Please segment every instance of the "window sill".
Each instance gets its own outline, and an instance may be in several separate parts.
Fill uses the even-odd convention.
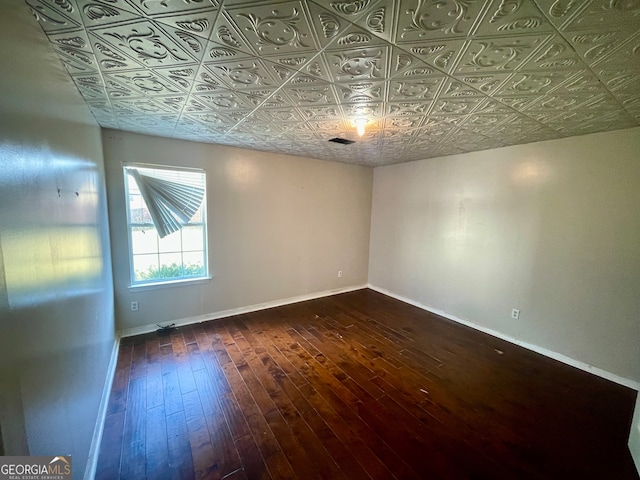
[[[171,281],[158,282],[141,284],[137,284],[128,286],[129,291],[138,291],[151,290],[175,287],[188,286],[209,283],[212,279],[211,275],[207,277],[202,277],[191,279],[169,280]]]

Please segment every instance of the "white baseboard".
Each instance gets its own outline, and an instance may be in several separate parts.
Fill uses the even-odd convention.
[[[219,319],[235,315],[243,314],[266,309],[300,302],[324,297],[367,288],[366,284],[357,285],[307,294],[253,305],[231,309],[178,319],[162,323],[173,323],[177,326],[181,326]],[[152,332],[158,329],[158,324],[149,324],[147,325],[125,329],[118,331],[120,337],[128,337]]]
[[[408,298],[372,284],[368,284],[367,287],[373,290],[442,317],[456,322],[530,350],[579,369],[635,390],[640,392],[640,383],[636,381],[623,377],[586,363],[536,345],[528,343],[502,333],[459,318],[440,310],[427,306]]]
[[[103,391],[90,448],[84,475],[84,480],[94,480],[96,472],[99,453],[107,412],[109,398],[116,369],[120,340],[120,336],[116,333],[113,347],[107,373],[104,384]]]

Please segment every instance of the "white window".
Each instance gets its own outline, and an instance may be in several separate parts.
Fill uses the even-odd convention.
[[[157,166],[126,164],[124,169],[129,241],[131,280],[132,286],[158,283],[190,280],[208,277],[206,212],[206,173],[202,170],[169,168]]]

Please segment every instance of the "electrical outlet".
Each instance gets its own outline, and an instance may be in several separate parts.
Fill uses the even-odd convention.
[[[514,319],[519,319],[520,311],[519,309],[512,309],[511,316]]]
[[[343,276],[343,271],[339,270],[341,271],[338,271],[338,275],[337,273],[338,278],[342,278]]]
[[[134,312],[139,310],[139,305],[138,301],[133,301],[130,303],[130,307],[131,311],[135,311]]]

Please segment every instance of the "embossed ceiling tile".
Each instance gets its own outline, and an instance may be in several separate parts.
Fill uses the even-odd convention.
[[[215,46],[223,51],[226,48],[235,51],[240,51],[246,54],[256,55],[256,52],[252,49],[250,43],[239,33],[235,24],[222,10],[218,16],[209,39],[213,45],[209,45],[210,48]]]
[[[328,73],[328,69],[323,63],[321,58],[314,53],[299,54],[276,56],[263,56],[262,58],[282,67],[291,70],[292,74],[297,76],[297,83],[312,83],[317,80],[331,81],[331,77]]]
[[[587,100],[583,97],[564,93],[566,94],[551,94],[543,96],[538,99],[527,109],[527,113],[531,115],[531,112],[538,112],[547,114],[556,115],[558,111],[565,111],[576,108]]]
[[[192,113],[196,114],[207,113],[211,112],[217,119],[220,112],[212,112],[210,108],[205,103],[200,101],[197,97],[189,97],[184,105],[182,109],[184,113]],[[230,118],[223,115],[219,117],[227,119]]]
[[[498,103],[486,105],[486,107],[481,106],[476,109],[476,113],[479,113],[482,108],[497,108],[502,111],[501,106],[505,106],[511,109],[521,111],[525,110],[532,104],[545,95],[538,95],[497,95],[492,98]]]
[[[528,97],[520,96],[518,97],[495,97],[481,101],[474,110],[474,114],[508,114],[513,113],[513,110],[519,110],[525,107],[536,99],[538,97]]]
[[[492,95],[498,88],[510,75],[509,73],[491,73],[487,74],[474,74],[460,75],[455,78],[464,83],[473,89],[485,95]]]
[[[112,45],[106,42],[98,36],[89,31],[88,38],[101,71],[107,73],[114,71],[129,70],[139,68],[145,68],[145,64],[137,60],[132,58]]]
[[[173,84],[178,88],[180,88],[187,92],[190,92],[196,79],[196,75],[198,71],[198,65],[189,65],[187,66],[158,68],[154,69],[154,72]]]
[[[297,123],[304,122],[305,118],[294,108],[276,108],[272,109],[266,108],[258,110],[254,115],[254,117],[260,119],[266,123],[276,123],[280,124],[289,123]],[[281,131],[288,131],[293,125],[287,125],[286,128],[281,125]]]
[[[408,130],[420,127],[424,117],[422,116],[391,116],[384,119],[384,138],[392,137],[391,138],[401,135],[403,136],[409,134]]]
[[[389,92],[388,97],[389,101],[413,102],[430,104],[435,95],[442,84],[443,79],[439,78],[415,79],[408,78],[406,79],[389,81]]]
[[[587,113],[592,112],[606,113],[617,112],[622,113],[620,110],[620,105],[614,96],[608,93],[596,96],[591,96],[587,101],[580,105],[580,110]]]
[[[181,126],[192,131],[205,131],[211,134],[226,134],[236,122],[232,122],[225,116],[219,113],[205,112],[201,113],[195,112],[188,116],[182,115],[177,127]],[[182,123],[188,120],[193,120],[196,122]]]
[[[208,52],[207,48],[208,44],[208,40],[196,34],[186,31],[182,29],[167,25],[162,25],[162,29],[170,36],[173,41],[198,61],[201,61]]]
[[[192,93],[199,93],[217,91],[228,90],[228,87],[223,82],[217,72],[210,65],[209,69],[206,65],[202,64],[197,72],[192,89]]]
[[[615,73],[632,72],[640,76],[640,26],[638,32],[624,44],[610,54],[607,58],[603,58],[602,61],[598,62],[595,68],[596,72],[611,72]]]
[[[251,108],[251,105],[243,99],[241,95],[236,92],[229,90],[219,90],[214,92],[206,92],[192,95],[192,99],[194,99],[201,103],[203,103],[214,110],[234,110],[241,109],[245,110]]]
[[[317,83],[319,84],[289,86],[284,88],[284,93],[298,105],[302,106],[317,105],[332,105],[337,103],[337,101],[331,84],[327,83]]]
[[[433,101],[427,101],[418,103],[412,101],[408,102],[386,102],[386,115],[393,116],[418,116],[422,117],[427,114]]]
[[[135,8],[132,8],[130,4],[123,0],[113,0],[103,3],[93,0],[78,0],[78,5],[83,23],[87,29],[90,29],[104,25],[121,23],[130,21],[138,18],[138,13]]]
[[[144,20],[139,22],[116,26],[109,26],[91,31],[104,42],[114,46],[114,48],[135,59],[147,67],[157,67],[188,64],[194,62],[197,58],[177,44],[162,30],[153,22]]]
[[[130,98],[131,97],[140,96],[140,92],[131,89],[116,81],[109,76],[103,74],[104,81],[107,94],[110,99]]]
[[[449,114],[441,115],[443,114],[429,114],[423,122],[423,127],[427,128],[454,127],[460,125],[467,117],[467,115]]]
[[[33,14],[43,30],[48,34],[76,29],[82,24],[81,18],[78,10],[74,2],[63,0],[58,4],[50,2],[34,0],[26,0]]]
[[[137,10],[145,15],[152,16],[174,13],[187,13],[200,10],[207,10],[216,6],[220,2],[207,0],[186,0],[182,1],[160,0],[125,0]]]
[[[626,93],[620,94],[617,98],[621,103],[623,108],[632,116],[637,117],[640,115],[640,91],[636,91],[635,93],[631,93],[627,94]]]
[[[384,2],[381,2],[373,7],[356,22],[360,26],[375,35],[389,42],[392,42],[393,29],[395,22],[394,16],[396,12],[396,8],[392,1],[388,1]]]
[[[169,134],[173,132],[177,117],[146,115],[123,117],[120,123],[123,127],[130,126],[134,126],[153,129],[155,131],[161,132]]]
[[[472,40],[454,71],[459,74],[494,72],[498,73],[512,71],[522,65],[529,57],[549,37],[544,35],[526,35],[528,36],[491,38]]]
[[[427,64],[414,55],[412,55],[404,50],[397,47],[393,46],[391,51],[389,63],[389,69],[388,78],[404,78],[408,77],[415,78],[438,77],[442,77],[442,72],[434,67]]]
[[[196,36],[206,42],[211,35],[215,21],[217,17],[217,9],[213,8],[209,8],[197,12],[187,13],[176,13],[154,17],[155,21],[163,24],[172,29],[176,32],[181,31]]]
[[[618,28],[622,25],[637,25],[640,20],[640,3],[634,0],[629,1],[607,0],[592,0],[579,14],[572,18],[563,29],[570,31],[586,29],[605,29],[609,27]]]
[[[75,84],[81,94],[87,101],[91,100],[104,101],[108,102],[108,97],[107,92],[100,76],[98,75],[77,75],[72,77]]]
[[[338,50],[346,48],[371,47],[388,45],[388,43],[367,30],[364,30],[354,25],[348,24],[346,29],[338,33],[335,38],[326,48],[329,50]]]
[[[130,99],[124,99],[112,100],[111,102],[115,112],[119,115],[123,116],[134,115],[143,115],[148,114],[151,116],[157,114],[167,114],[172,112],[163,105],[148,98],[134,98]],[[158,121],[158,118],[153,121]]]
[[[499,114],[472,114],[464,120],[463,126],[464,130],[473,131],[473,132],[487,136],[490,131],[509,117]]]
[[[313,2],[322,6],[332,13],[340,16],[349,22],[354,23],[358,22],[358,20],[365,17],[369,13],[373,11],[379,4],[385,3],[380,0],[332,0],[329,2],[322,0],[313,0]]]
[[[383,80],[386,73],[386,68],[388,49],[387,47],[372,47],[368,48],[347,49],[339,51],[325,52],[322,54],[328,66],[333,80],[338,83],[358,81],[368,81]]]
[[[460,57],[466,49],[466,39],[436,39],[428,42],[413,43],[402,47],[418,58],[423,61],[428,65],[436,68],[437,70],[449,73],[453,71]]]
[[[315,43],[305,6],[299,1],[274,4],[255,4],[248,6],[226,7],[227,18],[234,22],[237,30],[243,34],[247,41],[259,55],[280,54],[289,54],[297,52],[306,52],[313,51],[318,47]]]
[[[59,33],[53,33],[48,35],[49,40],[57,53],[62,56],[66,55],[77,58],[76,55],[81,54],[84,56],[78,60],[94,69],[98,68],[94,61],[88,61],[84,57],[91,57],[92,60],[94,56],[86,31],[80,28],[70,31]]]
[[[300,73],[293,69],[274,62],[262,58],[262,62],[273,79],[280,85],[288,82],[291,78]]]
[[[588,1],[566,0],[534,0],[542,12],[546,17],[556,28],[560,28],[570,22],[572,18],[578,15],[588,3]]]
[[[105,79],[112,79],[129,88],[134,91],[136,91],[148,96],[167,95],[178,95],[188,93],[190,85],[168,80],[164,78],[152,70],[149,69],[145,70],[141,70],[112,73],[108,75],[104,75]]]
[[[553,27],[531,0],[501,0],[503,1],[493,3],[484,19],[475,32],[475,36],[516,35],[531,33],[548,32],[553,31]]]
[[[357,81],[333,86],[339,103],[358,103],[379,102],[388,98],[387,93],[387,83],[378,81]]]
[[[259,104],[260,109],[265,108],[296,108],[297,103],[288,98],[284,91],[279,90],[275,91],[270,91],[269,95]],[[244,96],[253,103],[260,100],[264,91],[249,91]],[[242,94],[242,91],[237,93]]]
[[[370,102],[364,103],[346,105],[342,105],[342,109],[346,118],[350,120],[354,119],[358,117],[363,117],[367,118],[370,125],[374,120],[383,116],[384,104],[377,102]]]
[[[447,98],[438,98],[434,103],[429,114],[438,115],[447,115],[451,114],[458,115],[463,115],[471,113],[474,109],[483,99],[482,97],[478,98],[451,99]]]
[[[53,47],[70,75],[81,74],[98,74],[100,68],[86,36],[83,31],[74,31],[49,36],[49,40],[53,43]]]
[[[446,38],[470,35],[477,24],[479,15],[483,12],[484,5],[490,1],[478,0],[447,0],[436,2],[429,2],[425,0],[403,0],[400,6],[394,43],[399,44],[426,41],[436,38]]]
[[[568,37],[573,47],[588,65],[592,65],[605,58],[609,55],[621,45],[628,40],[628,36],[614,27],[607,31],[572,32]]]
[[[474,88],[453,78],[447,77],[447,78],[442,89],[438,95],[439,98],[456,98],[483,97],[486,95]]]
[[[265,124],[263,120],[255,116],[248,116],[239,124],[233,129],[233,133],[245,133],[255,135],[260,138],[268,141],[277,137],[286,131],[286,129],[283,125],[276,123],[269,123]]]
[[[576,72],[546,72],[542,73],[526,72],[521,73],[516,73],[506,80],[498,89],[499,96],[534,96],[538,97],[556,88],[564,82],[567,82]]]
[[[322,106],[304,107],[300,107],[299,111],[303,115],[305,119],[326,120],[333,120],[343,115],[342,111],[339,106],[334,105],[329,106]]]
[[[276,88],[279,84],[270,74],[262,60],[257,57],[251,57],[240,59],[229,59],[205,65],[217,80],[218,79],[231,89],[272,88]]]
[[[575,73],[571,76],[556,89],[555,88],[554,93],[571,93],[578,94],[583,93],[598,94],[605,93],[606,90],[596,76],[589,70],[584,70]]]
[[[599,79],[609,91],[614,92],[624,88],[631,83],[633,83],[634,79],[638,79],[639,75],[634,71],[633,67],[626,65],[622,66],[612,65],[598,65],[597,70],[597,75]]]
[[[540,72],[563,69],[575,69],[584,67],[584,63],[576,54],[572,46],[560,35],[555,35],[547,40],[519,69],[523,71],[540,71]]]

